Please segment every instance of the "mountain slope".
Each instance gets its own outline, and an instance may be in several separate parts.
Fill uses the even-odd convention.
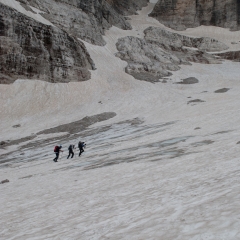
[[[88,81],[61,83],[53,83],[28,79],[18,79],[12,84],[0,84],[0,184],[0,231],[2,239],[164,239],[238,239],[240,234],[239,227],[240,190],[239,178],[240,170],[238,152],[240,139],[239,134],[240,73],[239,62],[236,61],[240,47],[239,41],[240,33],[218,27],[204,26],[179,32],[170,29],[147,15],[154,9],[154,3],[150,3],[129,20],[132,29],[124,30],[115,26],[105,31],[103,38],[106,44],[102,46],[82,40],[95,66]],[[130,60],[135,64],[166,63],[177,54],[181,60],[191,56],[193,60],[179,65],[177,71],[167,70],[173,74],[155,82],[147,81],[140,81],[126,72]],[[84,153],[79,158],[77,148],[73,159],[67,159],[69,144],[77,144],[80,139],[88,143]],[[53,149],[56,144],[61,144],[64,150],[57,164],[51,160],[55,157]],[[37,14],[27,11],[26,14],[52,25]],[[203,56],[211,57],[214,61],[196,62]],[[23,15],[26,10],[12,1],[12,7],[17,6]],[[120,53],[125,57],[118,58]]]

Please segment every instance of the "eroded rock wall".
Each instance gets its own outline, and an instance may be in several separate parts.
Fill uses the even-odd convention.
[[[125,30],[131,29],[131,25],[128,22],[123,15],[133,14],[142,7],[147,5],[148,0],[141,0],[139,1],[133,0],[128,1],[110,0],[42,0],[24,0],[27,4],[24,5],[29,4],[45,12],[44,17],[46,18],[55,25],[63,29],[69,33],[73,34],[77,37],[86,41],[93,44],[102,46],[106,44],[102,36],[105,30],[110,28],[111,26],[115,26]]]
[[[112,6],[113,6],[116,11],[123,15],[130,15],[137,14],[136,12],[137,10],[141,10],[143,6],[144,7],[148,5],[146,4],[150,1],[148,0],[113,0],[107,0],[108,3]]]
[[[38,79],[53,82],[83,81],[90,79],[90,72],[87,70],[95,68],[94,64],[87,51],[84,45],[79,39],[81,39],[93,44],[101,46],[106,44],[103,38],[105,30],[114,25],[122,29],[131,29],[131,26],[124,15],[134,14],[144,6],[146,6],[149,0],[122,0],[124,1],[116,0],[18,0],[25,9],[36,13],[34,7],[41,11],[41,15],[54,25],[54,27],[45,25],[33,19],[28,17],[13,9],[1,3],[0,6],[0,83],[12,83],[18,78]]]
[[[235,30],[240,29],[240,1],[236,0],[173,0],[159,0],[154,9],[150,15],[158,20],[165,25],[174,29],[181,30],[191,27],[196,27],[202,25],[210,25],[228,28]]]
[[[11,8],[0,3],[0,83],[10,83],[14,81],[18,78],[38,79],[53,82],[83,81],[90,79],[90,74],[89,69],[94,69],[94,64],[89,55],[85,47],[81,42],[70,36],[65,32],[55,27],[42,24],[22,14]]]

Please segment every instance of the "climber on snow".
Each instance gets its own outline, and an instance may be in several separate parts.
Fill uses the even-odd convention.
[[[87,145],[83,142],[79,141],[78,145],[79,151],[79,156],[81,156],[81,155],[84,151],[84,149],[83,148]]]
[[[73,150],[75,146],[71,144],[68,149],[69,150],[69,154],[67,158],[67,160],[70,156],[70,154],[72,159],[74,157],[74,153]]]
[[[59,162],[56,160],[58,160],[60,152],[63,152],[63,150],[61,150],[62,146],[61,145],[59,146],[55,146],[54,148],[54,152],[56,155],[56,157],[52,160],[55,162]]]

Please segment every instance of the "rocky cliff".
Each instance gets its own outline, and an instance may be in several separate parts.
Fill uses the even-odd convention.
[[[58,82],[81,81],[88,80],[91,76],[89,70],[96,68],[84,45],[79,39],[101,46],[106,45],[103,37],[104,31],[114,25],[123,29],[131,29],[131,25],[127,21],[124,15],[132,14],[147,4],[148,0],[134,1],[135,0],[128,1],[110,0],[106,1],[100,0],[40,0],[19,0],[22,6],[28,11],[35,13],[36,8],[41,11],[41,15],[53,25],[46,25],[36,20],[21,13],[15,9],[0,3],[0,83],[12,83],[18,78],[38,79],[53,82]]]
[[[55,27],[42,24],[20,13],[15,10],[0,3],[0,64],[1,68],[0,75],[0,83],[10,83],[19,78],[31,78],[44,80],[52,82],[63,82],[88,80],[90,77],[90,72],[87,70],[93,68],[93,63],[85,47],[81,42],[70,36],[65,32]]]
[[[150,15],[158,20],[165,25],[178,30],[183,30],[190,27],[196,27],[202,25],[210,25],[228,28],[235,30],[240,29],[240,1],[234,0],[194,0],[159,0],[154,9]]]
[[[131,29],[131,25],[125,19],[124,15],[135,14],[137,10],[141,9],[142,7],[147,5],[148,0],[144,0],[136,1],[132,0],[128,1],[128,0],[123,1],[117,0],[108,0],[106,1],[100,0],[42,0],[21,0],[22,4],[27,8],[30,3],[30,5],[39,9],[44,12],[44,17],[46,18],[55,25],[73,35],[90,43],[102,46],[106,44],[101,35],[104,35],[104,31],[112,26],[115,26],[125,30]]]

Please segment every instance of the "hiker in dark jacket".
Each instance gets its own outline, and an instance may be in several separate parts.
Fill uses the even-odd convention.
[[[74,150],[74,145],[70,145],[68,149],[69,150],[69,154],[67,158],[67,159],[71,156],[69,155],[73,155],[71,157],[72,159],[74,155],[73,148]]]
[[[55,162],[59,162],[56,160],[58,160],[60,152],[63,152],[63,150],[61,150],[62,146],[61,145],[59,146],[55,146],[54,151],[56,155],[56,157],[52,160]]]
[[[84,149],[82,148],[84,148],[86,144],[83,142],[79,141],[78,145],[79,151],[79,156],[81,156],[81,155],[84,151]]]

